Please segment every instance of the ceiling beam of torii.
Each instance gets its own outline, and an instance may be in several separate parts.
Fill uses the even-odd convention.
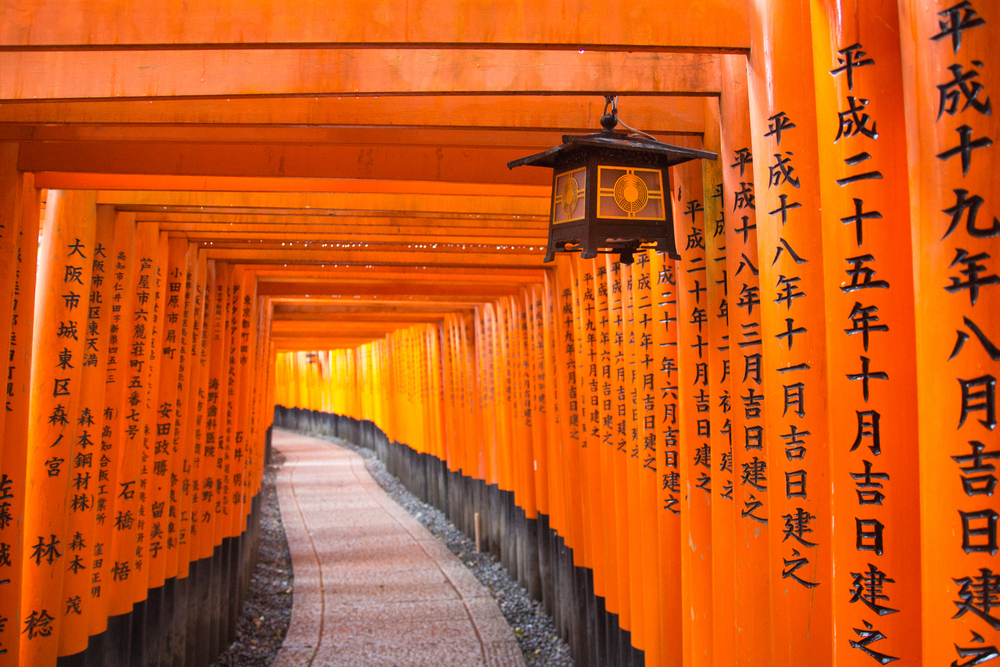
[[[258,294],[273,312],[275,345],[280,349],[352,347],[416,323],[434,323],[539,283],[554,266],[540,263],[547,232],[551,175],[547,169],[507,171],[506,162],[560,143],[564,134],[597,131],[606,93],[619,93],[623,119],[669,143],[700,146],[707,108],[721,90],[720,60],[748,50],[746,11],[741,0],[638,0],[613,12],[593,12],[580,1],[528,0],[500,7],[459,0],[336,6],[308,1],[235,10],[229,0],[188,0],[183,19],[158,7],[126,9],[132,21],[92,21],[122,10],[121,0],[66,0],[56,13],[41,0],[13,0],[0,34],[0,141],[20,141],[19,168],[34,173],[39,188],[98,190],[98,200],[205,248],[206,256],[255,273]]]
[[[438,228],[465,228],[469,234],[475,229],[500,228],[514,230],[548,229],[548,215],[500,214],[479,214],[439,212],[435,213],[403,212],[388,215],[359,211],[335,211],[315,209],[298,209],[291,212],[274,212],[274,208],[262,213],[245,213],[221,207],[196,207],[185,211],[176,206],[166,211],[156,206],[136,207],[119,205],[119,209],[135,211],[137,221],[157,221],[163,229],[182,231],[195,229],[187,225],[203,225],[210,230],[213,224],[237,226],[241,225],[267,227],[278,225],[294,230],[300,227],[307,231],[329,226],[383,226],[391,228],[417,228],[428,231]]]
[[[18,166],[22,171],[221,176],[429,181],[547,186],[552,176],[543,169],[508,170],[506,163],[541,149],[537,148],[479,148],[436,146],[390,146],[289,144],[291,145],[174,142],[166,143],[131,142],[57,142],[28,142],[19,156]],[[55,187],[88,187],[49,180],[45,182]],[[101,187],[101,182],[96,180],[88,188]]]
[[[307,284],[314,284],[327,287],[334,293],[352,293],[357,291],[349,286],[366,285],[382,291],[370,293],[377,294],[396,294],[403,296],[410,294],[433,294],[441,292],[426,290],[451,287],[473,293],[480,288],[483,294],[498,290],[504,293],[520,287],[543,282],[543,277],[536,280],[515,281],[508,278],[473,280],[461,275],[450,275],[444,271],[422,279],[402,273],[394,275],[389,271],[385,271],[378,277],[361,277],[349,275],[346,271],[341,275],[331,272],[316,276],[293,275],[279,278],[262,272],[254,271],[262,288],[271,291],[278,291],[294,285]],[[251,265],[240,265],[250,270],[255,268]],[[406,289],[412,284],[413,290]],[[318,290],[317,295],[325,293]]]
[[[479,230],[476,235],[468,234],[466,229],[450,227],[437,230],[432,234],[396,228],[375,228],[369,231],[359,227],[307,232],[294,232],[277,229],[268,232],[250,231],[244,229],[216,231],[171,231],[169,236],[185,238],[206,245],[210,244],[217,247],[252,248],[304,247],[317,244],[351,244],[362,242],[375,246],[390,244],[411,247],[435,247],[440,244],[461,245],[474,248],[477,244],[526,246],[535,248],[546,244],[546,230],[542,230],[516,235],[505,229]]]
[[[403,326],[419,323],[435,323],[441,320],[448,312],[440,312],[436,314],[428,313],[405,313],[401,312],[389,313],[380,312],[368,313],[355,312],[350,314],[350,319],[343,321],[358,322],[375,322],[390,323]],[[335,316],[345,314],[349,311],[325,311],[302,313],[280,311],[276,308],[273,314],[273,320],[304,322],[321,322],[328,325],[331,321],[336,321]]]
[[[244,192],[160,191],[108,191],[97,192],[97,203],[115,205],[119,207],[141,206],[160,207],[165,211],[169,207],[191,207],[193,211],[210,207],[218,207],[234,212],[263,213],[311,209],[319,211],[396,212],[520,215],[548,215],[549,196],[500,196],[428,195],[405,193],[303,193],[299,192],[279,193]]]
[[[401,250],[377,253],[360,250],[351,251],[305,250],[268,250],[214,249],[209,245],[208,252],[209,259],[224,260],[234,263],[321,264],[325,265],[343,263],[376,265],[463,267],[490,266],[513,268],[533,268],[541,264],[543,252],[527,253],[477,253],[455,252],[451,253]]]
[[[607,92],[644,95],[714,95],[721,88],[719,56],[699,53],[638,53],[592,51],[423,49],[225,49],[157,50],[14,51],[0,52],[0,100],[116,99],[162,97],[230,99],[245,96],[474,95],[502,91],[506,94],[601,94]]]
[[[378,298],[374,296],[354,295],[337,297],[331,296],[307,297],[301,296],[271,297],[272,302],[291,305],[340,306],[348,307],[355,306],[365,308],[378,308],[390,313],[393,308],[400,308],[409,312],[416,308],[431,309],[434,313],[439,310],[450,311],[471,309],[482,303],[482,299],[478,300],[474,297],[440,296],[407,296]],[[420,312],[429,312],[425,310]]]
[[[288,352],[356,348],[365,344],[381,340],[384,336],[365,336],[367,337],[349,338],[340,337],[336,338],[312,338],[308,339],[290,338],[272,338],[275,350],[281,352]]]
[[[262,281],[280,282],[298,280],[304,277],[314,277],[318,279],[332,279],[343,278],[347,280],[400,280],[418,282],[432,282],[444,280],[474,284],[492,284],[497,283],[530,284],[543,282],[547,268],[541,266],[524,269],[498,268],[494,267],[468,268],[455,267],[449,268],[402,266],[398,267],[381,267],[358,265],[346,265],[338,268],[309,266],[255,265],[235,265],[251,271]]]
[[[236,44],[268,47],[339,46],[404,46],[425,48],[436,46],[518,48],[534,46],[546,48],[731,52],[749,51],[746,3],[729,0],[635,0],[626,6],[603,6],[581,0],[525,0],[515,3],[474,3],[461,0],[412,0],[408,2],[329,3],[320,1],[275,0],[269,3],[234,3],[228,0],[189,0],[179,12],[175,5],[107,0],[66,0],[57,4],[38,0],[16,0],[7,3],[5,20],[0,25],[0,46],[101,48],[139,45],[205,47]]]
[[[603,97],[588,95],[547,96],[490,94],[478,96],[310,97],[268,97],[213,99],[168,99],[155,97],[139,100],[75,101],[57,103],[22,101],[0,105],[0,123],[28,124],[0,126],[0,138],[26,141],[98,139],[178,140],[180,134],[194,133],[191,140],[254,141],[249,135],[259,133],[258,142],[291,143],[295,132],[315,137],[315,142],[326,143],[339,132],[373,127],[393,138],[392,130],[434,129],[525,130],[564,132],[595,131],[604,108]],[[667,132],[700,133],[705,130],[702,98],[653,96],[624,96],[619,102],[623,116],[629,124],[655,134]],[[77,124],[95,126],[83,136],[69,134]],[[122,134],[144,128],[145,135]],[[29,124],[59,124],[43,129]],[[62,124],[74,124],[66,129],[60,129]],[[108,128],[119,128],[117,134]]]
[[[570,129],[469,126],[460,128],[427,126],[316,125],[311,127],[278,125],[264,126],[236,126],[217,123],[214,127],[198,124],[135,124],[125,125],[86,123],[33,125],[28,123],[0,125],[0,140],[14,140],[24,142],[93,142],[98,144],[120,142],[194,142],[281,145],[303,143],[326,145],[394,146],[398,145],[439,147],[545,149],[560,143],[565,132],[596,131],[596,118],[590,124]],[[687,129],[673,128],[667,133],[673,135],[698,134],[703,128],[696,120],[701,117],[702,99],[685,97],[670,99],[676,106],[671,115]],[[578,99],[580,104],[595,101],[593,96]],[[661,103],[664,113],[670,111],[670,105]],[[489,98],[495,108],[497,99],[493,96]],[[538,102],[549,102],[551,97]],[[646,98],[629,98],[638,101]]]
[[[421,296],[428,295],[452,297],[464,296],[478,298],[484,300],[517,294],[521,287],[514,285],[466,285],[451,283],[424,284],[388,283],[311,282],[263,283],[258,285],[257,295],[288,296],[307,294],[318,296],[364,294],[370,296]]]

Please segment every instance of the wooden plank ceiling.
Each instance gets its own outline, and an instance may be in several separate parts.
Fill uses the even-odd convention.
[[[636,0],[627,7],[574,0],[524,0],[514,3],[438,0],[365,2],[193,0],[155,4],[121,0],[11,0],[0,23],[0,141],[20,141],[19,169],[34,172],[38,188],[97,189],[99,203],[111,204],[207,248],[211,258],[252,266],[259,276],[259,292],[274,305],[274,339],[286,350],[356,345],[417,322],[433,322],[543,279],[550,174],[541,169],[508,170],[505,162],[559,144],[563,133],[596,131],[607,93],[620,94],[619,108],[626,121],[670,143],[699,147],[707,101],[719,95],[722,57],[743,57],[748,49],[746,0]]]

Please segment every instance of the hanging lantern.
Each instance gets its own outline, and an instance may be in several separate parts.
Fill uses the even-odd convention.
[[[606,96],[605,113],[601,119],[603,131],[586,135],[563,135],[563,144],[543,152],[507,163],[510,169],[525,165],[553,168],[554,173],[548,243],[544,262],[553,261],[555,252],[581,252],[584,259],[594,258],[600,253],[619,253],[621,263],[632,264],[635,251],[653,249],[680,260],[676,249],[667,167],[696,159],[716,160],[717,154],[660,143],[649,135],[633,130],[632,135],[614,130],[619,123],[615,97]]]

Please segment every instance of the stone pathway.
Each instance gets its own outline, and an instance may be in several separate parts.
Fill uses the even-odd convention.
[[[419,667],[523,667],[523,659],[512,632],[488,592],[449,550],[383,492],[365,470],[363,459],[349,450],[318,439],[275,429],[272,444],[287,457],[277,476],[277,491],[294,573],[292,622],[273,667],[334,667],[338,666]]]

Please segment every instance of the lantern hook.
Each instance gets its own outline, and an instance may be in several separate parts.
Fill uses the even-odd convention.
[[[613,132],[618,123],[617,96],[604,95],[606,101],[602,118],[600,119],[600,123],[606,132]]]
[[[603,115],[600,122],[605,131],[611,132],[619,124],[631,133],[629,135],[633,137],[638,136],[653,141],[657,141],[652,135],[632,127],[627,124],[619,117],[617,105],[618,95],[605,95],[606,102]],[[609,105],[611,110],[609,114],[608,110]]]

